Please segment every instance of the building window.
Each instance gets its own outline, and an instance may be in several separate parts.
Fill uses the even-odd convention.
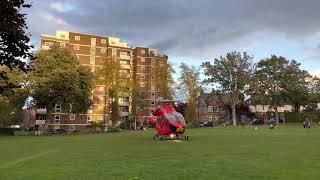
[[[141,58],[141,62],[145,62],[145,58]]]
[[[75,114],[71,114],[70,116],[70,120],[75,120]]]
[[[105,62],[105,58],[101,57],[100,60],[100,62]],[[103,67],[100,67],[100,69],[103,69]]]
[[[154,80],[154,76],[152,76],[151,79]]]
[[[61,33],[60,38],[65,39],[65,35],[63,33],[62,35]]]
[[[141,54],[145,54],[145,50],[141,50]]]
[[[99,89],[99,91],[103,91],[102,92],[106,89],[102,86],[100,86]]]
[[[127,56],[128,53],[126,52],[120,51],[120,56]]]
[[[144,71],[145,69],[144,65],[143,67],[142,65],[141,70]]]
[[[49,47],[54,45],[54,43],[52,42],[45,42],[45,46],[48,46]]]
[[[78,41],[80,41],[80,36],[75,36],[75,40]]]
[[[87,121],[91,121],[91,116],[87,116]]]
[[[75,126],[73,125],[69,125],[69,130],[73,131],[74,129],[75,131]]]
[[[60,115],[55,115],[54,118],[54,123],[56,124],[60,124]]]
[[[155,102],[153,101],[151,101],[151,105],[155,105]]]
[[[61,106],[59,105],[55,105],[55,112],[61,112]]]
[[[90,55],[95,55],[96,51],[95,48],[90,48]]]
[[[104,48],[102,48],[101,51],[102,54],[105,54],[106,53],[106,49]]]
[[[101,39],[101,44],[106,44],[106,39]]]
[[[65,43],[63,42],[61,42],[60,45],[61,48],[65,48]]]
[[[91,38],[91,42],[90,40],[91,44],[91,46],[95,46],[96,44],[96,38]]]
[[[80,49],[79,45],[75,45],[74,48],[74,50],[79,50]]]
[[[117,50],[116,49],[112,49],[112,57],[116,57],[117,53]]]
[[[90,64],[94,64],[95,62],[95,58],[96,57],[92,56],[90,58]]]
[[[141,83],[140,87],[141,85],[141,87],[145,87],[145,83]]]
[[[141,75],[141,79],[145,79],[145,76],[143,75]]]
[[[215,105],[212,109],[212,112],[219,112],[219,108],[216,106]]]

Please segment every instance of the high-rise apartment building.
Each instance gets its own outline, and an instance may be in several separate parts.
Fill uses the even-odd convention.
[[[136,81],[141,87],[146,89],[148,93],[148,97],[146,100],[148,105],[146,111],[142,114],[147,117],[157,105],[157,101],[160,97],[156,85],[156,74],[155,72],[158,67],[167,63],[168,57],[159,53],[156,49],[141,47],[134,48],[117,38],[106,36],[94,35],[74,32],[60,31],[58,30],[54,36],[50,35],[41,35],[41,49],[44,50],[48,49],[53,45],[57,45],[67,49],[77,57],[82,65],[90,66],[93,72],[96,73],[105,65],[105,62],[111,59],[120,63],[120,72],[128,75],[131,79]],[[68,130],[81,129],[87,125],[89,121],[96,120],[103,121],[107,124],[111,123],[107,106],[109,101],[107,91],[108,87],[101,85],[96,85],[92,93],[92,98],[94,103],[85,115],[80,115],[70,114],[68,109],[62,109],[62,105],[56,105],[54,113],[46,115],[45,107],[38,109],[36,119],[41,120],[46,119],[50,129],[66,129]],[[119,101],[120,113],[122,120],[129,118],[131,107],[131,98],[129,92],[127,93],[122,93]]]

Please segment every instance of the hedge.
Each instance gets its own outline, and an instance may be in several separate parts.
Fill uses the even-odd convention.
[[[11,128],[0,128],[0,135],[14,136],[15,134],[15,129]]]
[[[286,112],[285,114],[284,112],[285,118],[285,122],[300,122],[302,123],[306,118],[310,118],[308,119],[311,120],[315,122],[318,122],[320,119],[320,112]]]

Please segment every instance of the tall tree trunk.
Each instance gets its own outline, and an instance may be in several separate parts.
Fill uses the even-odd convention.
[[[279,124],[279,117],[278,108],[277,110],[278,106],[276,106],[274,107],[275,113],[275,119],[277,124]]]
[[[237,126],[236,115],[236,105],[234,104],[231,105],[232,109],[232,116],[233,126]]]

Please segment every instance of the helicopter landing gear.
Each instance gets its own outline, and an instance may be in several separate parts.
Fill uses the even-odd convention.
[[[158,137],[158,135],[154,135],[153,140],[156,140]]]

